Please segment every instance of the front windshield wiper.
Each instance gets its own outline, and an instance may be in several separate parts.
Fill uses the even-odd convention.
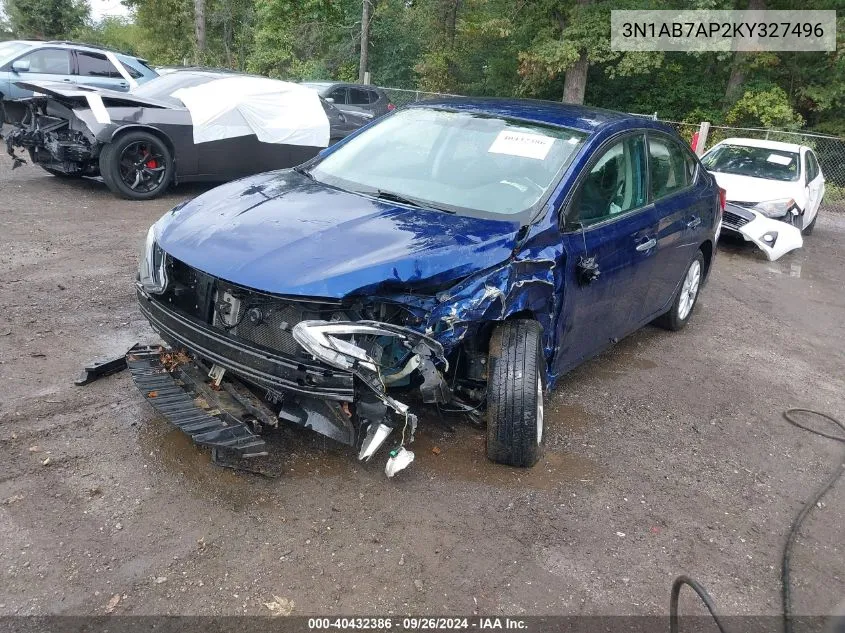
[[[453,210],[441,207],[429,202],[412,198],[393,192],[378,189],[367,193],[379,199],[386,200],[419,208],[430,208],[449,213],[456,213]]]
[[[301,166],[296,166],[291,169],[296,172],[312,180],[316,180],[312,173],[308,170]]]

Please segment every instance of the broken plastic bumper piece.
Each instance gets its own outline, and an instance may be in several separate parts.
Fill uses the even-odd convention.
[[[729,204],[723,216],[723,227],[741,235],[747,240],[756,244],[765,255],[769,261],[775,261],[787,253],[803,246],[803,239],[800,229],[784,221],[767,217],[756,210]]]
[[[249,425],[226,410],[213,390],[203,382],[204,375],[187,357],[162,346],[148,346],[133,349],[125,356],[128,368],[137,387],[148,402],[174,425],[190,436],[195,443],[217,449],[225,449],[242,458],[267,455],[265,441],[253,432]],[[223,392],[220,397],[228,396],[230,392]]]

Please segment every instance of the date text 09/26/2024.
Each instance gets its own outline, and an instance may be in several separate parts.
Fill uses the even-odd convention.
[[[323,618],[308,618],[308,630],[315,630],[420,630],[436,631],[455,630],[513,630],[528,631],[528,624],[525,619],[504,617],[406,617],[399,618],[385,617],[357,617]]]

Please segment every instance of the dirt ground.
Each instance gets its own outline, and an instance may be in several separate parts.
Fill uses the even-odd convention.
[[[118,201],[97,181],[66,181],[29,166],[11,172],[3,159],[0,177],[0,614],[268,614],[275,595],[295,614],[665,614],[672,578],[686,572],[705,584],[724,614],[777,614],[780,610],[780,555],[792,517],[839,460],[841,445],[799,431],[780,418],[784,408],[815,407],[845,420],[845,215],[823,213],[805,248],[770,264],[752,247],[726,243],[688,329],[674,334],[648,327],[564,378],[547,403],[547,456],[533,470],[514,470],[486,462],[482,433],[455,419],[454,433],[424,414],[413,466],[392,481],[384,477],[382,458],[362,466],[349,450],[305,431],[287,429],[272,440],[271,451],[286,473],[272,480],[222,469],[147,406],[125,372],[81,388],[72,384],[87,360],[120,354],[134,342],[156,340],[136,308],[132,284],[140,244],[150,224],[171,206],[204,190],[182,186],[163,199],[145,203]],[[794,553],[795,603],[799,614],[829,614],[845,593],[845,485],[843,481],[807,521]],[[701,606],[687,596],[681,603],[685,612],[702,613]]]

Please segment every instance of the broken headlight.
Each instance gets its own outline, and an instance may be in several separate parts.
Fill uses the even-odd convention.
[[[792,211],[795,215],[799,212],[795,200],[791,198],[761,202],[757,204],[752,208],[765,216],[771,218],[782,218]]]
[[[144,290],[152,294],[162,294],[167,286],[167,280],[165,266],[165,254],[157,242],[158,231],[156,222],[149,230],[141,253],[139,266],[138,279]]]

